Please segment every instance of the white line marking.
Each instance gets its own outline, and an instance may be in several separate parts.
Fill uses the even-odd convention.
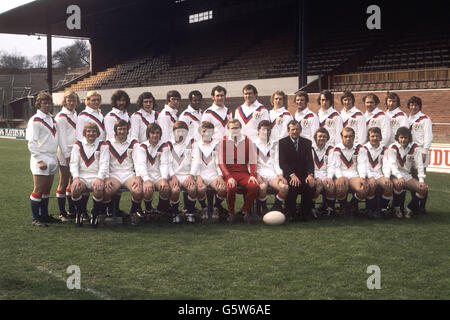
[[[83,290],[92,294],[98,298],[105,300],[114,300],[114,299],[105,294],[102,293],[90,288],[83,288],[82,286],[81,290]],[[36,268],[40,271],[45,272],[53,276],[59,280],[65,282],[66,284],[66,279],[61,275],[46,268],[41,266],[37,266]]]

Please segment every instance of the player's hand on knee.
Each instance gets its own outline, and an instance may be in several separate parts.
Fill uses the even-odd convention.
[[[258,180],[253,176],[250,176],[248,180],[248,183],[251,183],[258,184]]]
[[[228,178],[227,187],[230,188],[235,188],[237,185],[237,183],[235,179],[234,178],[230,178],[229,180]]]

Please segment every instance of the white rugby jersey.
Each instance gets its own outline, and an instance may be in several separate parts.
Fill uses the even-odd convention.
[[[76,128],[76,136],[77,140],[81,140],[83,137],[83,132],[85,124],[89,122],[95,123],[98,127],[100,131],[99,140],[105,140],[106,136],[104,125],[104,118],[99,108],[95,110],[87,106],[78,116]]]
[[[335,146],[342,142],[341,136],[341,132],[343,128],[343,122],[341,117],[337,111],[332,107],[331,107],[324,111],[321,108],[318,113],[319,123],[319,127],[324,127],[328,131],[330,136],[329,143]]]
[[[111,111],[104,116],[104,124],[106,136],[106,140],[110,140],[114,138],[115,134],[114,129],[114,124],[119,120],[123,120],[129,123],[129,115],[126,110],[122,111],[120,109],[113,107]],[[129,131],[128,137],[130,137],[130,133]]]
[[[199,140],[194,143],[192,147],[192,158],[191,169],[190,174],[194,176],[199,175],[203,179],[212,180],[222,174],[222,173],[218,165],[217,149],[216,151],[217,142],[213,141],[209,143]]]
[[[422,150],[417,143],[413,142],[409,143],[405,149],[396,141],[389,147],[388,152],[388,158],[389,164],[392,174],[399,179],[403,177],[406,181],[406,178],[411,176],[411,170],[413,167],[417,168],[419,181],[424,182],[426,176],[424,172],[424,167],[421,154]]]
[[[137,139],[141,144],[147,140],[146,133],[147,128],[150,124],[155,122],[158,123],[159,112],[152,110],[151,113],[147,112],[145,109],[141,108],[141,109],[133,113],[130,119],[130,140]]]
[[[269,110],[257,101],[255,101],[252,105],[248,106],[244,103],[244,104],[236,108],[234,118],[238,119],[242,126],[242,134],[247,136],[250,140],[255,141],[258,137],[258,125],[262,120],[266,120],[270,121]]]
[[[55,117],[55,121],[57,125],[57,129],[61,138],[65,139],[69,154],[71,151],[74,143],[77,141],[76,136],[77,114],[75,110],[73,112],[69,111],[66,107],[63,107],[59,113]]]
[[[280,167],[279,162],[279,151],[278,142],[274,142],[269,140],[269,142],[263,141],[258,137],[255,142],[257,157],[257,163],[256,172],[263,176],[268,176],[283,175],[283,172]]]
[[[147,141],[139,145],[137,149],[137,163],[135,164],[136,176],[142,177],[143,181],[153,180],[152,177],[156,178],[160,177],[163,179],[168,179],[169,173],[169,157],[170,143],[161,141],[155,146],[152,145]]]
[[[390,126],[390,120],[388,116],[381,110],[377,107],[372,112],[366,111],[365,116],[366,123],[367,127],[367,131],[368,130],[373,127],[379,127],[382,133],[382,137],[381,144],[386,145],[388,145],[390,138],[391,131]]]
[[[170,140],[173,139],[173,127],[174,123],[178,120],[177,114],[177,110],[170,107],[166,104],[159,114],[158,123],[161,127],[162,128],[162,132],[161,141],[165,142]]]
[[[314,140],[314,135],[317,130],[319,127],[319,119],[317,115],[318,114],[313,113],[307,106],[305,109],[301,110],[302,111],[297,110],[294,116],[295,120],[299,122],[302,128],[301,135],[303,137],[309,139],[312,143]]]
[[[367,150],[368,166],[367,164],[368,170],[368,178],[375,177],[373,178],[377,179],[383,176],[390,179],[391,172],[388,160],[387,150],[388,148],[380,143],[378,148],[373,147],[368,141],[364,146]]]
[[[28,122],[26,132],[26,138],[28,141],[28,148],[33,158],[38,162],[43,160],[42,155],[55,156],[59,146],[65,158],[69,158],[70,154],[67,147],[65,139],[62,139],[57,131],[57,126],[50,114],[46,114],[40,110],[37,110],[36,114],[31,117]]]
[[[178,120],[180,121],[184,121],[188,126],[189,130],[187,138],[187,140],[191,140],[192,138],[196,141],[202,140],[201,139],[201,135],[199,131],[199,130],[201,123],[202,116],[202,112],[199,108],[199,110],[195,110],[191,105],[188,105],[187,109],[182,112]]]
[[[232,116],[232,112],[226,107],[220,107],[212,103],[212,106],[206,109],[201,118],[201,122],[208,121],[214,124],[214,129],[213,140],[217,142],[222,141],[223,137],[228,135],[227,125],[230,117]]]
[[[413,139],[413,142],[417,143],[422,149],[423,154],[428,154],[429,149],[431,145],[433,139],[432,126],[432,122],[430,118],[426,115],[420,111],[413,115],[409,116],[409,123]]]
[[[269,115],[272,126],[271,134],[270,139],[276,142],[288,135],[287,126],[290,121],[293,120],[293,117],[289,111],[284,107],[282,107],[275,110],[275,109],[270,110]]]
[[[363,178],[367,178],[367,149],[363,146],[359,144],[357,145],[354,144],[352,148],[348,149],[342,143],[335,146],[333,155],[335,174],[336,178],[339,178],[343,176],[347,178],[358,177]]]
[[[176,143],[173,139],[170,141],[169,156],[169,177],[175,176],[189,175],[191,171],[192,153],[192,144],[194,143],[194,139],[184,141],[180,143]]]
[[[343,127],[348,127],[352,128],[355,132],[355,139],[354,144],[365,144],[367,140],[367,128],[365,119],[363,113],[357,108],[354,105],[350,110],[346,111],[345,108],[339,112],[343,122]]]
[[[322,179],[328,178],[333,180],[335,170],[334,165],[334,160],[333,156],[334,152],[334,147],[330,144],[327,143],[321,150],[314,141],[312,144],[312,156],[314,164],[314,177]]]
[[[407,116],[400,108],[397,108],[392,111],[387,110],[386,113],[390,120],[390,137],[388,142],[388,146],[395,142],[395,137],[397,130],[401,127],[405,127],[409,128],[409,120]]]
[[[103,142],[97,139],[92,144],[88,143],[87,139],[85,137],[81,140],[76,141],[73,147],[71,155],[70,164],[70,171],[73,178],[77,178],[78,177],[86,179],[93,179],[97,178],[103,179],[100,175],[99,169],[100,149]]]
[[[127,139],[126,141],[122,143],[113,138],[113,139],[105,141],[102,145],[100,151],[100,169],[99,177],[106,178],[115,173],[119,174],[132,173],[134,172],[134,164],[137,160],[137,152],[135,151],[139,146],[138,140],[131,140]]]

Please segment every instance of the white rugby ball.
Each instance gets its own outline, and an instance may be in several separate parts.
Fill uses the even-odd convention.
[[[263,222],[268,225],[280,225],[284,223],[286,219],[284,214],[282,212],[278,211],[269,211],[271,212],[267,212],[263,217]]]

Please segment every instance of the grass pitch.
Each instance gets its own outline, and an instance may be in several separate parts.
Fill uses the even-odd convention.
[[[334,220],[287,224],[275,227],[262,225],[226,224],[204,225],[154,225],[106,227],[94,229],[87,225],[77,229],[73,222],[53,224],[46,228],[32,227],[29,197],[32,190],[32,178],[29,168],[29,154],[25,141],[0,139],[0,259],[1,263],[0,284],[0,299],[272,299],[276,300],[305,299],[450,299],[449,257],[450,203],[449,175],[429,173],[427,180],[430,190],[427,215],[416,216],[409,220]],[[68,290],[66,280],[70,275],[66,271],[70,265],[79,265],[81,273],[81,290]],[[370,274],[366,272],[370,265],[377,265],[381,272],[381,290],[369,290],[366,284]],[[57,203],[54,197],[58,178],[56,175],[50,201],[50,214],[57,215]],[[129,208],[129,194],[123,194],[121,206],[124,210]]]

